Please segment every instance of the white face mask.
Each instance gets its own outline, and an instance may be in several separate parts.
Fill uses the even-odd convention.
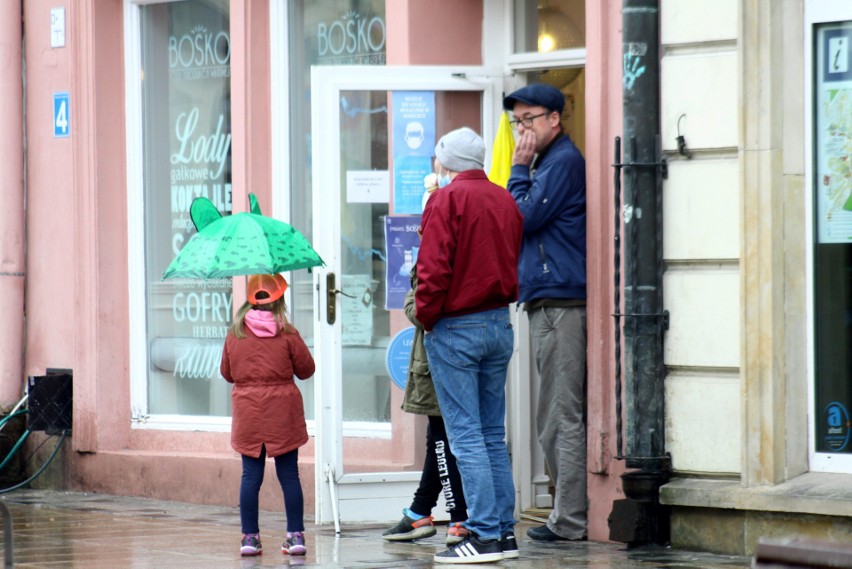
[[[450,176],[448,171],[444,174],[442,174],[444,168],[440,168],[438,179],[438,187],[443,188],[451,183],[452,180]]]

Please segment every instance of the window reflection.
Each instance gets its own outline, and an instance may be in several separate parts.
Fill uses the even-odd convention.
[[[386,60],[386,43],[385,0],[294,0],[288,3],[289,14],[290,106],[289,112],[291,145],[290,198],[291,223],[312,242],[313,225],[311,165],[312,161],[310,154],[312,130],[310,122],[311,111],[310,98],[311,67],[315,65],[384,65]],[[294,325],[299,329],[309,347],[314,348],[313,328],[315,305],[313,301],[312,274],[307,271],[295,271],[291,276],[292,297],[291,314]],[[307,419],[314,419],[314,397],[315,381],[296,382],[303,395]]]
[[[162,279],[163,271],[195,232],[188,210],[195,197],[206,196],[224,216],[231,212],[231,146],[229,13],[227,0],[189,1],[142,6],[141,17],[143,143],[146,287],[146,317],[148,356],[148,413],[208,416],[230,416],[230,387],[219,375],[222,346],[231,319],[232,301],[231,280]]]
[[[573,48],[585,47],[585,0],[516,0],[515,5],[515,53],[534,52],[541,53]]]

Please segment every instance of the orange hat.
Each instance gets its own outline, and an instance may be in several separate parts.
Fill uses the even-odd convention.
[[[288,286],[286,279],[279,274],[261,274],[249,276],[247,285],[248,291],[248,302],[253,305],[259,305],[272,303],[282,297]],[[258,299],[257,295],[262,292],[266,293],[268,296],[262,296]]]

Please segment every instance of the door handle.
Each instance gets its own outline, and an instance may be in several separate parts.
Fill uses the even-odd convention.
[[[336,288],[336,278],[335,273],[331,272],[326,275],[326,289],[327,311],[327,323],[333,325],[336,321],[336,295],[339,294],[351,298],[356,298],[352,295],[348,294],[343,291]]]

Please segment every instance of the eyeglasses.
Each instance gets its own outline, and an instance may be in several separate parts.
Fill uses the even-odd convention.
[[[513,129],[517,129],[518,125],[522,125],[526,128],[531,128],[533,125],[534,119],[544,116],[550,115],[550,111],[547,111],[540,114],[529,117],[519,119],[511,120],[510,124]]]

